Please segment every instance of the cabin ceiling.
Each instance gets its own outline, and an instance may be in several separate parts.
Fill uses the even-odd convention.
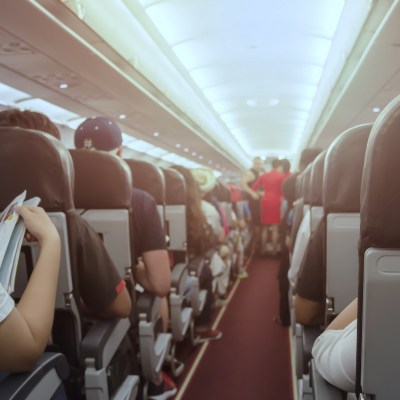
[[[95,0],[5,0],[0,17],[0,64],[1,82],[51,102],[81,116],[108,115],[118,119],[122,113],[127,118],[119,121],[124,131],[136,137],[222,171],[236,171],[248,166],[252,156],[282,156],[293,159],[305,145],[327,146],[342,131],[355,124],[373,121],[377,115],[372,109],[382,108],[399,93],[400,41],[397,28],[400,17],[399,0],[326,0],[283,1],[261,0],[238,1],[224,0],[102,0],[101,5]],[[68,90],[59,88],[62,83],[68,83]]]

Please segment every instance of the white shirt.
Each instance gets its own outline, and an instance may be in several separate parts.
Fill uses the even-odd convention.
[[[0,322],[1,322],[6,319],[13,309],[14,307],[14,302],[13,300],[5,290],[1,284],[0,285]]]
[[[327,330],[318,337],[313,346],[312,353],[317,370],[324,379],[333,385],[347,392],[355,392],[356,364],[357,330],[357,320],[354,320],[345,328],[341,330]]]
[[[290,268],[288,272],[288,278],[290,283],[292,287],[295,287],[296,285],[299,272],[306,249],[311,235],[311,214],[309,209],[307,211],[303,218],[298,231],[291,259],[291,264]]]
[[[216,236],[219,237],[223,228],[221,224],[220,216],[218,212],[214,206],[210,203],[202,199],[201,204],[202,210],[205,216],[207,221],[211,226]]]

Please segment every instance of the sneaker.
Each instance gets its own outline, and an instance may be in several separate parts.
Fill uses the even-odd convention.
[[[218,330],[214,330],[210,328],[208,330],[196,332],[197,339],[200,341],[212,341],[219,340],[222,336],[222,332]]]
[[[163,381],[161,384],[157,385],[151,382],[149,383],[148,392],[148,399],[159,400],[164,400],[168,399],[172,397],[176,394],[177,390],[175,383],[172,380],[165,372],[161,372]]]
[[[245,279],[249,277],[249,273],[248,275],[247,271],[244,270],[240,271],[237,275],[237,279]]]

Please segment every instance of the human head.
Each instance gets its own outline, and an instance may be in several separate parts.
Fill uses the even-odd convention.
[[[78,126],[75,132],[74,142],[77,149],[99,150],[103,151],[112,152],[121,156],[122,142],[122,132],[116,122],[109,118],[103,117],[94,117],[87,119]]]
[[[323,150],[319,148],[305,148],[302,152],[300,158],[299,168],[299,172],[302,172],[321,152]]]
[[[273,169],[278,169],[281,165],[280,160],[276,158],[272,160],[271,165]]]
[[[51,135],[59,140],[61,140],[60,132],[57,126],[45,115],[39,112],[30,111],[30,110],[9,109],[0,112],[0,127],[18,127],[28,129],[32,129],[40,131],[47,133]]]
[[[287,159],[283,159],[279,161],[281,162],[280,163],[282,170],[283,173],[289,173],[290,171],[290,167],[291,167],[290,163]]]
[[[208,193],[215,187],[217,182],[212,170],[211,170],[207,168],[196,168],[191,170],[191,172],[194,178],[197,183],[200,190],[200,192],[203,198],[207,193]]]
[[[264,164],[263,160],[259,157],[255,157],[253,160],[253,169],[254,169],[259,172],[262,172],[264,168]]]

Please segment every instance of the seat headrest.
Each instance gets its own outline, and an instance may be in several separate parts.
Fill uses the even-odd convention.
[[[322,206],[322,198],[323,182],[324,164],[325,166],[326,151],[321,152],[312,163],[311,179],[310,183],[311,187],[311,202],[310,202],[312,206]]]
[[[73,192],[74,170],[71,158],[68,151],[60,141],[48,134],[33,130],[14,127],[0,127],[0,167],[2,172],[0,176],[0,210],[4,209],[17,194],[27,190],[27,199],[36,196],[41,198],[40,206],[47,211],[61,211],[66,212],[74,209]]]
[[[335,139],[328,149],[325,162],[323,181],[323,205],[325,214],[339,212],[356,213],[360,211],[360,196],[361,180],[367,143],[372,124],[364,124],[349,129],[344,132]]]
[[[360,214],[361,220],[360,245],[361,255],[369,247],[400,248],[400,187],[396,177],[400,167],[400,157],[399,153],[400,145],[400,96],[392,100],[389,104],[380,114],[372,128],[367,147],[361,189],[361,207]]]
[[[177,171],[173,169],[169,168],[163,168],[162,171],[164,175],[166,184],[166,205],[186,205],[186,184],[183,176]]]
[[[295,187],[295,193],[294,200],[296,200],[302,197],[302,188],[303,184],[302,182],[303,178],[304,174],[303,176],[304,171],[303,171],[296,176]]]
[[[75,204],[76,208],[89,209],[131,209],[131,202],[132,182],[130,169],[125,162],[116,156],[102,151],[91,151],[83,149],[79,149],[70,151],[74,165],[75,173]]]
[[[157,204],[161,205],[165,204],[165,180],[164,175],[160,168],[146,161],[129,159],[125,159],[125,161],[131,169],[133,186],[138,189],[145,191],[154,197]]]
[[[311,180],[312,164],[309,164],[303,172],[302,175],[302,196],[304,200],[304,204],[310,204],[311,200]]]

